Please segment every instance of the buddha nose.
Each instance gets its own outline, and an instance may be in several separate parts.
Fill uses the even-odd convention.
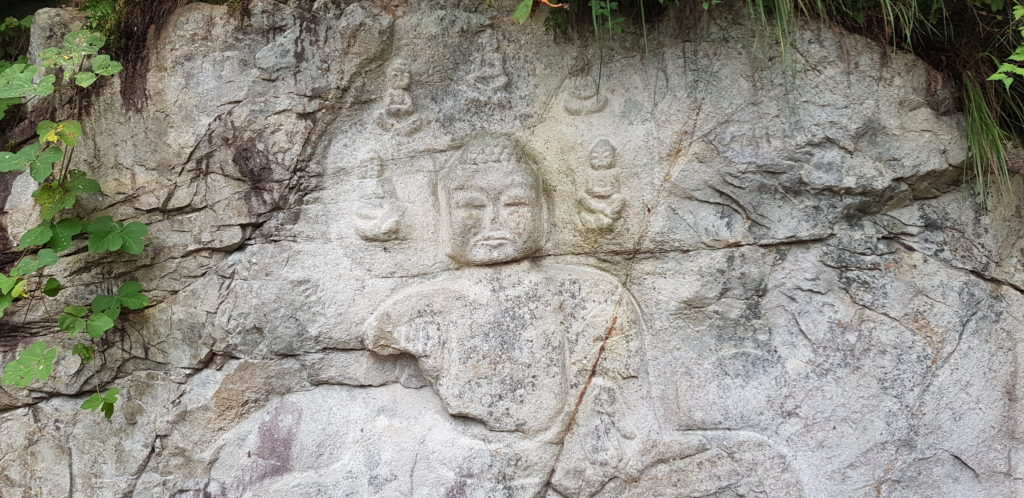
[[[485,228],[489,230],[493,228],[501,226],[501,211],[497,206],[491,205],[486,209],[484,214],[485,224]]]

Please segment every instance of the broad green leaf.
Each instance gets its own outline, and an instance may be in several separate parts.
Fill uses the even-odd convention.
[[[98,295],[92,300],[91,309],[94,314],[102,314],[113,320],[117,319],[120,315],[121,307],[119,298],[113,296],[103,295]]]
[[[15,286],[11,289],[10,296],[14,299],[24,298],[29,297],[25,289],[27,282],[28,281],[23,279],[16,282]]]
[[[19,154],[14,152],[0,151],[0,172],[19,171],[23,171],[27,163],[28,162],[22,160],[22,158]]]
[[[15,286],[19,279],[15,277],[9,277],[4,275],[0,272],[0,294],[10,294],[11,291]]]
[[[15,171],[23,171],[27,165],[36,160],[39,154],[40,144],[37,142],[25,146],[16,153],[8,152],[0,152],[0,172]]]
[[[54,182],[42,184],[32,195],[41,208],[41,216],[46,220],[50,220],[59,212],[73,207],[76,200],[76,195],[67,191],[63,186]]]
[[[64,313],[69,314],[76,317],[84,317],[88,314],[89,308],[82,306],[70,306],[64,308]]]
[[[122,247],[125,252],[135,255],[142,253],[144,248],[142,240],[148,233],[148,227],[143,223],[137,221],[133,221],[125,225],[122,231],[123,241]]]
[[[68,178],[65,184],[68,191],[75,194],[92,193],[100,192],[100,186],[97,181],[86,177],[86,173],[80,170],[69,170]]]
[[[89,86],[97,80],[97,76],[94,72],[84,71],[79,73],[75,75],[75,84],[84,88]]]
[[[82,358],[82,362],[86,364],[91,362],[93,354],[93,348],[83,343],[78,343],[73,346],[72,353],[81,357]]]
[[[95,410],[99,409],[103,402],[102,397],[99,393],[93,393],[87,400],[82,403],[81,408],[85,410],[95,411]]]
[[[55,90],[54,84],[56,80],[56,75],[46,75],[36,85],[32,92],[37,96],[46,96],[52,94]]]
[[[109,403],[111,404],[115,403],[118,399],[118,395],[120,391],[119,388],[112,388],[103,393],[102,399],[105,403]]]
[[[61,49],[57,47],[49,47],[44,49],[40,53],[40,58],[41,62],[44,67],[57,67],[61,66],[65,59],[64,55]]]
[[[19,241],[17,248],[19,250],[23,250],[31,246],[42,245],[50,241],[53,232],[49,223],[44,222],[44,223],[29,230],[24,234]]]
[[[121,235],[124,225],[120,222],[114,221],[111,216],[104,216],[91,221],[86,225],[85,229],[90,235],[87,243],[89,251],[98,253],[108,251],[114,251],[119,250],[124,240]]]
[[[56,131],[58,124],[49,120],[43,120],[37,124],[37,135],[39,136],[41,141],[48,142],[55,142],[59,140]]]
[[[96,54],[105,43],[106,39],[102,34],[96,32],[85,30],[79,30],[67,34],[64,38],[64,46],[70,51],[91,54]]]
[[[57,279],[50,277],[45,283],[42,291],[45,296],[52,297],[56,297],[62,289],[62,285]]]
[[[37,66],[24,64],[14,64],[3,71],[0,75],[0,98],[21,98],[32,94],[35,87],[33,81],[35,74],[41,69]]]
[[[520,23],[524,23],[528,18],[532,10],[533,0],[521,0],[511,17],[514,20]]]
[[[53,170],[53,165],[64,158],[64,151],[59,147],[55,147],[51,146],[44,149],[29,165],[31,177],[38,182],[43,182],[49,177]]]
[[[68,332],[72,338],[85,329],[86,321],[81,317],[75,316],[67,313],[63,313],[58,318],[58,326],[60,330]]]
[[[71,147],[75,146],[81,133],[81,126],[79,122],[74,120],[68,120],[57,123],[47,120],[43,120],[37,126],[37,133],[42,142],[54,142],[61,141]]]
[[[68,218],[59,221],[53,225],[53,235],[49,242],[48,246],[58,252],[63,252],[71,247],[72,238],[82,232],[83,226],[82,221],[72,218]]]
[[[123,284],[118,291],[117,295],[120,305],[133,310],[137,310],[143,308],[149,304],[148,296],[140,293],[142,286],[139,282],[133,281],[128,281]]]
[[[8,295],[0,295],[0,318],[4,317],[5,310],[13,304],[14,299],[12,295]]]
[[[0,119],[2,119],[5,115],[6,110],[10,107],[22,103],[22,100],[19,98],[0,98]]]
[[[110,56],[102,53],[92,60],[92,68],[95,73],[105,76],[111,76],[121,71],[124,67],[119,62],[111,60]]]
[[[44,380],[49,377],[52,371],[57,352],[56,348],[47,348],[46,342],[36,342],[20,353],[17,359],[7,364],[3,372],[3,383],[20,387],[27,387],[35,380]]]
[[[112,328],[114,324],[113,319],[102,313],[97,313],[92,315],[91,315],[86,323],[86,331],[89,336],[94,339],[98,339],[102,337],[104,333]]]
[[[19,262],[11,272],[11,276],[20,276],[29,275],[44,267],[52,265],[56,263],[58,258],[52,249],[46,248],[39,251],[38,256],[26,256]]]

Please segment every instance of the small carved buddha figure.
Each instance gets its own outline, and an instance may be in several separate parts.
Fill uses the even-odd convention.
[[[504,68],[504,59],[499,50],[497,38],[492,31],[484,31],[478,38],[481,51],[473,58],[472,71],[467,78],[471,85],[469,89],[471,96],[478,100],[490,100],[494,97],[492,93],[506,87],[509,81]]]
[[[411,77],[408,63],[401,59],[395,59],[387,70],[386,81],[386,88],[384,98],[384,108],[378,123],[382,129],[389,131],[397,131],[404,134],[409,134],[416,131],[419,127],[421,119],[416,115],[416,109],[409,92]]]
[[[569,90],[564,99],[563,106],[567,113],[573,115],[584,115],[596,113],[602,111],[607,104],[607,97],[599,94],[599,85],[597,79],[590,75],[590,61],[584,57],[580,57],[573,62],[569,69]]]
[[[584,227],[593,230],[603,230],[611,228],[621,217],[625,207],[625,197],[620,193],[619,178],[615,161],[616,149],[606,138],[596,142],[589,151],[589,158],[590,170],[584,173],[584,192],[579,196],[578,201],[580,208],[580,218]]]
[[[442,232],[448,255],[459,267],[427,281],[417,282],[393,294],[367,321],[365,341],[368,349],[382,355],[412,354],[450,415],[476,420],[492,432],[517,435],[538,447],[531,458],[548,459],[554,488],[566,496],[590,496],[615,476],[628,480],[658,459],[681,459],[707,449],[702,437],[655,441],[657,428],[648,408],[644,356],[639,336],[644,326],[634,299],[614,277],[591,268],[531,260],[543,248],[548,214],[543,184],[530,156],[510,139],[487,137],[469,142],[436,181]],[[544,480],[516,479],[513,496],[535,496],[546,486]],[[488,476],[480,475],[480,482],[461,484],[472,489],[487,489]],[[561,451],[550,451],[551,446],[562,444]]]
[[[373,157],[359,165],[357,185],[357,193],[359,201],[354,213],[354,225],[356,234],[364,240],[375,242],[386,242],[398,238],[400,231],[401,210],[392,181],[383,174],[383,165],[378,157]]]

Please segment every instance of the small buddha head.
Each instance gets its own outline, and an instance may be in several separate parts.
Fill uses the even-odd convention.
[[[437,185],[442,231],[447,244],[447,255],[461,265],[487,265],[524,259],[537,252],[544,243],[546,231],[546,206],[541,178],[527,154],[513,141],[506,138],[489,136],[475,139],[466,144],[451,163],[439,176]]]
[[[591,146],[589,153],[589,161],[593,169],[599,170],[612,168],[615,164],[615,160],[616,150],[609,140],[605,139],[600,139]]]

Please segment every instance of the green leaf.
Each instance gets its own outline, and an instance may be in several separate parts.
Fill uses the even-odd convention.
[[[19,250],[23,250],[31,246],[42,245],[50,241],[53,232],[49,223],[45,222],[27,231],[20,239],[17,248]]]
[[[86,410],[94,411],[101,407],[103,401],[102,396],[98,393],[93,393],[86,401],[82,403],[81,408]]]
[[[33,80],[40,67],[26,64],[14,64],[3,71],[0,75],[0,98],[21,98],[32,94],[35,87]]]
[[[43,182],[53,173],[53,167],[52,163],[41,163],[37,161],[30,162],[30,174],[32,178],[38,182]]]
[[[26,256],[19,262],[11,272],[11,276],[20,276],[29,275],[44,267],[54,265],[57,261],[57,255],[52,249],[46,248],[40,250],[37,256]]]
[[[511,17],[514,20],[520,23],[524,23],[530,15],[532,8],[533,0],[521,0]]]
[[[116,61],[111,60],[110,56],[102,53],[92,60],[92,68],[95,73],[105,76],[110,76],[120,72],[123,68],[122,64]]]
[[[68,51],[90,54],[96,54],[105,43],[106,39],[102,34],[96,32],[85,30],[79,30],[67,34],[64,38],[64,45]]]
[[[46,220],[50,220],[59,212],[63,210],[69,209],[74,206],[76,199],[76,195],[67,191],[62,185],[54,182],[50,182],[42,185],[31,195],[36,199],[36,203],[41,206],[41,216]]]
[[[1019,4],[1014,6],[1012,10],[1013,16],[1015,21],[1019,21],[1024,15],[1024,6]]]
[[[41,141],[49,141],[56,142],[58,139],[55,131],[57,127],[57,123],[49,120],[43,120],[37,124],[37,134]],[[47,135],[52,137],[50,139],[46,139]]]
[[[64,313],[77,317],[84,317],[88,313],[89,309],[83,306],[70,306],[64,308]]]
[[[64,61],[64,55],[60,48],[56,47],[50,47],[43,49],[40,53],[40,58],[41,62],[44,67],[59,67]]]
[[[56,297],[62,289],[62,285],[57,279],[50,277],[45,283],[42,291],[45,296],[52,297]]]
[[[39,154],[40,144],[37,142],[25,146],[16,153],[8,152],[0,152],[0,172],[15,171],[23,171],[27,165],[36,160]]]
[[[93,220],[86,225],[85,231],[89,233],[88,246],[89,251],[98,253],[108,251],[115,251],[121,248],[123,242],[122,231],[124,227],[123,223],[113,220],[111,216],[105,216]]]
[[[85,328],[86,322],[82,317],[75,316],[67,313],[63,313],[58,318],[58,326],[60,330],[68,332],[71,338],[76,337],[78,333],[82,332]]]
[[[6,110],[11,106],[20,104],[22,102],[20,98],[0,98],[0,119],[2,119],[5,115]]]
[[[113,328],[114,322],[110,317],[102,313],[96,313],[91,315],[86,323],[86,331],[89,336],[94,339],[98,339],[102,337],[106,331]]]
[[[46,96],[52,94],[55,90],[54,84],[56,80],[56,76],[51,74],[43,77],[36,85],[32,92],[37,96]]]
[[[44,380],[49,377],[52,371],[57,352],[56,348],[47,348],[46,342],[36,342],[20,353],[17,359],[7,364],[3,372],[3,383],[20,387],[27,387],[35,380]]]
[[[125,225],[122,231],[123,242],[122,246],[123,250],[129,254],[136,255],[141,254],[145,248],[142,240],[148,233],[148,227],[143,223],[137,221],[133,221]]]
[[[94,314],[102,314],[113,320],[117,319],[120,315],[121,307],[120,301],[117,297],[105,295],[97,295],[90,306]]]
[[[97,80],[97,76],[94,72],[85,71],[79,73],[75,75],[75,84],[84,88],[88,87]]]
[[[58,252],[63,252],[71,247],[72,238],[82,232],[83,226],[83,221],[72,218],[68,218],[59,221],[53,225],[53,235],[49,242],[48,246]]]
[[[82,359],[82,363],[86,364],[91,362],[93,354],[93,348],[83,343],[76,343],[72,349],[72,353],[81,357]]]
[[[68,120],[57,123],[48,120],[44,120],[37,125],[37,133],[43,143],[61,141],[71,147],[75,146],[78,138],[81,134],[81,126],[79,122],[74,120]]]
[[[133,310],[137,310],[143,308],[149,304],[148,296],[140,293],[142,286],[139,282],[133,281],[128,281],[123,284],[118,291],[117,295],[120,305]]]
[[[33,179],[39,182],[43,182],[49,177],[53,170],[53,164],[63,159],[64,153],[61,148],[51,146],[43,150],[29,165],[30,173]]]
[[[18,278],[12,277],[8,277],[0,273],[0,294],[9,294],[19,280]]]
[[[100,192],[100,186],[97,181],[86,177],[86,173],[80,170],[69,170],[68,178],[65,183],[68,191],[75,194],[92,193]]]
[[[1,319],[4,315],[5,310],[13,304],[14,298],[12,295],[8,295],[0,295],[0,317]]]

